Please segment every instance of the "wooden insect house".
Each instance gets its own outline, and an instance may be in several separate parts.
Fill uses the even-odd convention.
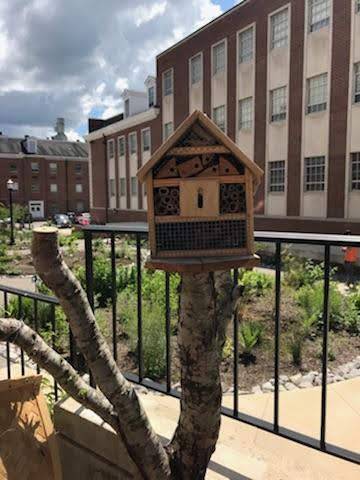
[[[193,272],[212,271],[241,266],[250,267],[256,264],[258,259],[254,254],[253,227],[253,196],[264,172],[245,155],[233,141],[228,137],[202,112],[194,111],[179,127],[138,172],[139,181],[146,184],[148,200],[148,217],[151,257],[147,265],[150,268],[181,272]]]

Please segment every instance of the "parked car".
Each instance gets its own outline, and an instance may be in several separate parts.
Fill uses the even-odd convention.
[[[76,213],[74,212],[67,212],[67,215],[72,223],[72,224],[76,223]]]
[[[58,228],[68,228],[72,226],[72,224],[69,217],[65,214],[55,214],[53,218],[53,221]]]
[[[91,225],[90,224],[90,219],[82,214],[76,217],[76,223],[81,226]]]

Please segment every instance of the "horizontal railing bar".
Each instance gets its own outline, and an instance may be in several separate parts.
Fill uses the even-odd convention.
[[[2,284],[0,284],[0,291],[19,296],[26,298],[29,298],[43,302],[52,304],[59,305],[59,302],[57,298],[42,294],[41,293],[33,292],[12,287],[7,286]]]
[[[360,236],[354,235],[324,234],[292,232],[261,231],[254,231],[255,241],[270,243],[274,243],[277,241],[284,243],[290,243],[316,245],[349,246],[360,246]],[[112,233],[135,234],[135,233],[147,235],[148,233],[148,224],[144,222],[127,222],[129,223],[124,223],[105,225],[90,225],[83,228],[84,231],[90,231],[96,233]]]

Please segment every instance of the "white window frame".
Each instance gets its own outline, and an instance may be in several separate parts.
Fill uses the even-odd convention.
[[[238,121],[238,130],[249,130],[253,128],[253,97],[247,97],[239,100],[238,105],[238,110],[239,114]]]
[[[121,177],[119,182],[120,192],[120,197],[126,197],[126,189],[127,191],[126,184],[126,179],[125,177]]]
[[[75,192],[78,193],[83,193],[83,187],[82,183],[76,183],[75,186]]]
[[[227,61],[227,43],[226,39],[223,39],[212,46],[212,75],[215,76],[221,73],[226,71]],[[223,61],[219,62],[219,58],[217,54],[218,49],[223,46]]]
[[[115,180],[114,178],[110,178],[109,181],[109,196],[110,198],[114,198],[116,196],[115,187]]]
[[[350,190],[351,192],[355,191],[360,192],[360,152],[352,152],[350,158]]]
[[[142,129],[141,132],[141,138],[142,152],[151,152],[151,130],[149,126],[148,128]],[[149,141],[148,142],[148,146],[145,150],[145,144],[144,140],[145,134],[148,134]]]
[[[31,171],[34,173],[38,173],[40,169],[40,167],[39,162],[35,161],[36,162],[32,161],[31,164]]]
[[[238,32],[238,60],[239,64],[244,63],[249,63],[253,61],[254,55],[254,51],[255,29],[253,25],[248,27],[244,30]],[[250,39],[245,38],[250,35]]]
[[[137,132],[133,132],[129,133],[128,141],[129,143],[129,156],[137,154],[137,148],[138,150],[137,141]],[[134,144],[135,148],[133,150],[132,139],[135,138],[135,142]]]
[[[307,80],[307,89],[306,96],[307,102],[306,113],[309,114],[325,111],[327,110],[328,98],[328,74],[324,73],[313,77]],[[322,94],[317,94],[312,90],[318,89],[320,92],[320,88],[324,88]]]
[[[287,86],[282,86],[284,87],[277,88],[271,91],[270,92],[270,122],[272,123],[285,121],[287,117]]]
[[[58,185],[55,183],[51,183],[50,186],[50,192],[53,193],[57,193],[58,191]]]
[[[120,136],[117,138],[118,146],[118,158],[125,157],[126,153],[126,140],[125,136]],[[121,154],[121,150],[120,145],[121,143],[123,146],[123,154]]]
[[[286,164],[285,160],[279,160],[275,161],[268,161],[268,192],[271,194],[281,194],[285,193],[286,169]]]
[[[107,142],[107,155],[109,160],[114,159],[115,157],[115,144],[114,139],[109,139]]]
[[[354,94],[353,99],[354,97],[354,103],[360,103],[360,62],[358,62],[354,64]]]
[[[164,130],[163,134],[164,140],[165,141],[171,136],[174,131],[174,126],[172,121],[171,121],[164,124]]]
[[[212,117],[215,124],[224,132],[226,132],[226,105],[220,105],[218,106],[213,108],[213,113]],[[223,112],[222,117],[223,115],[223,120],[220,122],[217,116],[219,112]]]
[[[31,185],[31,191],[35,193],[41,192],[40,191],[40,187],[39,182],[32,182]],[[35,187],[37,188],[34,188]]]
[[[74,167],[74,168],[76,175],[81,175],[83,172],[82,164],[80,163],[76,163]]]
[[[163,74],[163,95],[164,97],[172,95],[174,90],[174,73],[173,68],[166,70]]]
[[[331,16],[331,0],[308,0],[308,29],[310,33],[315,32],[329,25]],[[324,4],[320,12],[326,14],[321,16],[320,14],[316,12],[316,8]]]
[[[85,205],[83,200],[78,200],[76,203],[76,208],[77,212],[83,213],[85,209]],[[81,205],[81,208],[79,208],[79,205]]]
[[[130,180],[130,189],[131,195],[132,197],[137,196],[138,192],[138,185],[137,178],[136,176],[132,176]]]
[[[197,54],[190,58],[189,64],[190,80],[190,85],[192,86],[202,82],[203,78],[203,57],[202,52],[197,53]],[[194,69],[195,61],[199,61],[199,66],[198,70]]]
[[[325,192],[326,188],[326,156],[315,156],[313,157],[306,157],[304,160],[304,193],[319,192]],[[311,161],[313,163],[311,166]],[[315,175],[312,177],[310,176]]]
[[[50,174],[55,175],[53,174],[57,174],[58,170],[58,164],[55,162],[50,162],[49,164],[49,168]]]
[[[271,15],[270,20],[270,48],[274,49],[288,46],[289,38],[289,10],[287,7]]]
[[[155,85],[150,85],[152,86],[148,87],[148,107],[151,108],[155,106]],[[150,93],[151,92],[153,93]]]

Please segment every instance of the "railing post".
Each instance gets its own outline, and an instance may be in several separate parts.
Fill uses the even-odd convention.
[[[23,349],[20,349],[20,353],[21,371],[21,375],[24,376],[25,374],[25,360],[24,353]],[[22,319],[23,313],[23,309],[22,296],[18,296],[18,312],[19,320],[24,320]]]
[[[8,379],[11,379],[11,369],[10,350],[10,343],[8,342],[6,342],[6,353],[7,371],[7,375]],[[6,319],[8,316],[8,297],[7,292],[4,292],[4,311],[5,309],[4,315]]]
[[[136,237],[136,243],[137,277],[137,307],[138,329],[138,370],[139,382],[142,382],[143,378],[143,350],[142,317],[142,283],[141,260],[141,239],[139,234],[137,232]]]
[[[116,266],[116,262],[115,239],[115,234],[111,232],[111,268],[112,290],[112,331],[113,351],[113,355],[116,362],[117,360],[117,301],[117,289]]]
[[[33,303],[34,307],[34,325],[36,333],[39,333],[38,318],[38,302],[35,298]],[[36,365],[36,368],[37,374],[40,374],[40,369],[38,365]]]
[[[237,313],[235,310],[233,317],[233,412],[235,417],[239,416],[238,415],[238,391],[239,363],[238,365],[239,359],[239,327]],[[238,285],[238,281],[239,275],[238,269],[234,269],[233,276],[233,281],[234,289]]]
[[[56,352],[56,321],[55,306],[53,303],[50,307],[51,311],[51,315],[52,335],[52,347]],[[59,400],[58,399],[58,386],[56,380],[54,380],[54,391],[55,401]]]
[[[86,279],[86,289],[88,300],[93,312],[95,312],[94,303],[94,298],[93,275],[93,261],[92,238],[92,232],[86,231],[84,232],[85,248],[85,257]],[[95,388],[95,383],[91,371],[89,372],[90,380],[90,385]]]
[[[320,445],[322,450],[326,450],[326,424],[327,402],[327,382],[328,360],[328,345],[329,323],[329,301],[330,279],[330,245],[325,245],[324,258],[324,281],[323,326],[323,338],[322,361],[322,384],[321,407],[321,420]]]
[[[166,317],[166,387],[168,394],[171,390],[171,325],[170,296],[170,276],[168,272],[165,272],[165,300],[166,304],[165,307],[166,313],[165,311]]]
[[[275,338],[274,347],[275,351],[274,362],[274,428],[275,433],[279,431],[279,378],[280,356],[280,321],[281,293],[281,242],[277,240],[276,244],[275,265],[276,269],[275,282]]]

